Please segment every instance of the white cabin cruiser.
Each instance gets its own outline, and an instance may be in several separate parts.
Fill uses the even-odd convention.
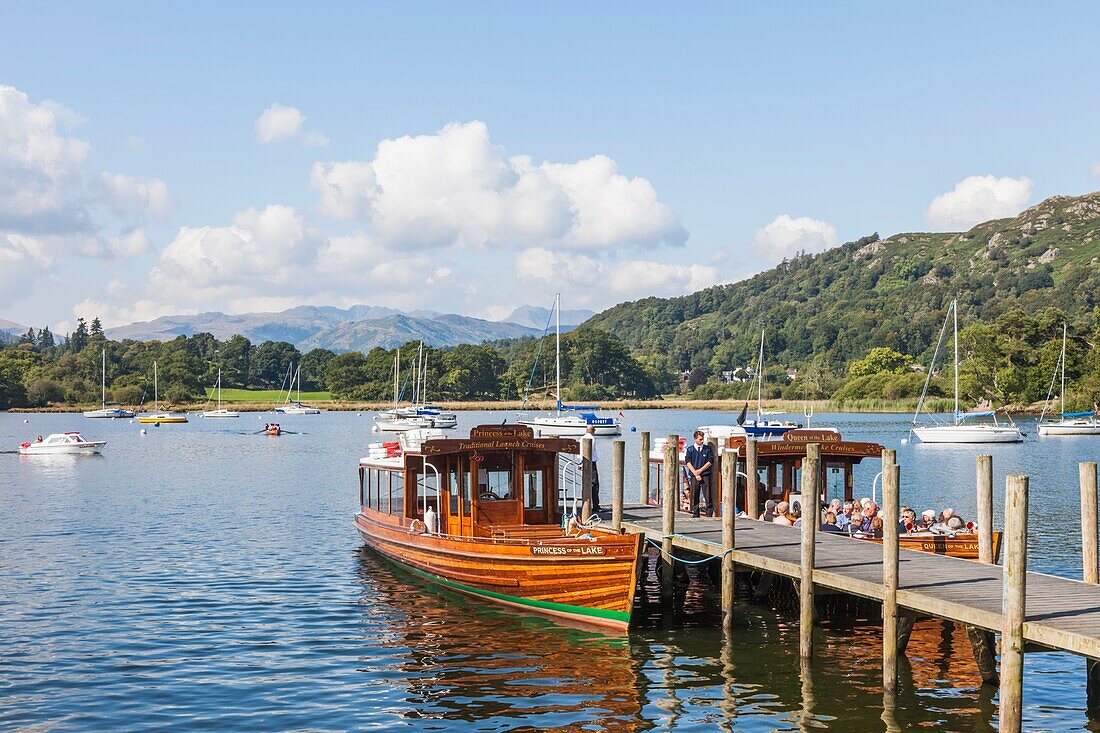
[[[20,445],[19,451],[20,455],[47,455],[68,454],[89,455],[101,453],[106,441],[86,441],[79,432],[67,432],[58,434],[52,434],[45,438],[39,436],[35,442],[25,442]]]

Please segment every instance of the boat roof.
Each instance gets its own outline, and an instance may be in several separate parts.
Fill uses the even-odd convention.
[[[422,443],[419,453],[425,456],[481,451],[516,450],[579,454],[579,442],[570,438],[536,438],[531,427],[524,425],[503,425],[483,425],[472,428],[468,438],[458,439],[437,439],[427,440]]]
[[[842,436],[834,427],[824,429],[795,429],[786,432],[780,440],[760,441],[756,442],[758,459],[763,460],[805,456],[807,444],[816,443],[821,445],[822,458],[844,458],[856,463],[867,457],[880,458],[884,445],[872,442],[842,440]],[[726,447],[737,452],[739,456],[744,457],[745,436],[733,436],[728,439]]]

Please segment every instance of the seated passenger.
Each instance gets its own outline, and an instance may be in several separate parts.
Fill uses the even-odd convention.
[[[963,521],[957,516],[951,516],[946,523],[947,528],[952,532],[960,531],[964,529]]]
[[[822,532],[840,533],[843,531],[838,525],[838,517],[833,511],[826,511],[821,529]]]
[[[790,526],[793,524],[792,520],[787,517],[790,510],[790,503],[783,501],[776,504],[774,517],[771,522],[779,525]]]
[[[842,506],[841,512],[836,517],[836,523],[838,528],[842,531],[846,531],[848,526],[850,525],[854,507],[852,501],[845,501]]]
[[[876,516],[871,519],[870,530],[871,535],[876,538],[883,538],[883,528],[884,522],[882,517]]]
[[[935,524],[936,514],[932,509],[927,509],[922,512],[921,519],[918,525],[918,529],[921,531],[926,531],[930,530],[932,525]]]
[[[907,533],[916,530],[917,526],[918,526],[916,514],[913,510],[906,507],[903,510],[900,517],[899,526],[899,533]]]
[[[774,520],[776,511],[777,503],[773,500],[770,499],[765,502],[765,507],[763,515],[761,517],[762,521],[771,522]]]

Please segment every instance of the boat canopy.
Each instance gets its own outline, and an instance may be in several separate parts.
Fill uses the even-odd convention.
[[[1083,411],[1079,412],[1062,413],[1062,418],[1068,418],[1089,417],[1094,415],[1096,413],[1093,411]]]
[[[956,412],[956,419],[961,420],[982,417],[990,417],[995,415],[995,411],[979,411],[977,412],[964,413]]]
[[[571,405],[565,404],[558,400],[557,403],[557,410],[562,411],[592,411],[601,409],[599,405]]]

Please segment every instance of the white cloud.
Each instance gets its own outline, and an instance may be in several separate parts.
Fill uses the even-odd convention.
[[[167,217],[171,212],[172,206],[167,185],[160,179],[140,179],[122,174],[104,172],[100,174],[98,183],[102,187],[103,195],[102,200],[110,209],[120,216],[140,216],[146,211],[158,217]]]
[[[138,228],[116,237],[110,237],[107,241],[110,252],[119,259],[126,259],[139,257],[148,254],[151,250],[151,244],[148,236],[144,229]]]
[[[0,307],[6,307],[30,292],[34,283],[42,271],[51,268],[55,265],[55,259],[47,252],[47,248],[36,238],[0,232]]]
[[[1025,176],[1017,179],[1007,177],[997,178],[991,175],[968,177],[957,183],[953,190],[936,197],[930,204],[924,215],[926,222],[938,230],[966,230],[979,223],[994,219],[1014,216],[1024,208],[1033,191],[1033,182]]]
[[[676,296],[706,288],[721,282],[716,268],[701,264],[672,264],[664,262],[634,260],[606,263],[584,254],[569,252],[555,252],[545,248],[533,247],[518,253],[515,260],[515,273],[521,283],[536,288],[535,292],[525,291],[529,299],[543,299],[556,290],[564,288],[568,294],[567,301],[574,306],[606,306],[608,301],[626,300],[649,296]]]
[[[775,261],[792,256],[799,251],[819,252],[836,245],[838,241],[836,228],[824,221],[805,217],[792,218],[789,214],[782,214],[760,229],[755,233],[753,243],[758,252],[764,259]]]
[[[1100,179],[1100,161],[1092,166],[1092,175]]]
[[[388,247],[428,249],[451,246],[474,248],[538,246],[609,249],[629,245],[682,245],[687,235],[674,212],[660,200],[648,180],[623,176],[613,160],[600,154],[573,164],[542,163],[536,166],[528,156],[508,157],[502,147],[492,144],[486,124],[476,121],[464,124],[449,124],[435,134],[384,140],[377,147],[373,160],[319,163],[312,168],[311,185],[320,192],[319,209],[326,215],[343,219],[357,219],[371,226],[373,236]]]
[[[303,126],[307,118],[298,108],[274,103],[260,114],[254,124],[257,140],[261,143],[268,143],[295,138],[299,139],[305,146],[327,147],[329,140],[322,132],[315,130],[303,130]]]

